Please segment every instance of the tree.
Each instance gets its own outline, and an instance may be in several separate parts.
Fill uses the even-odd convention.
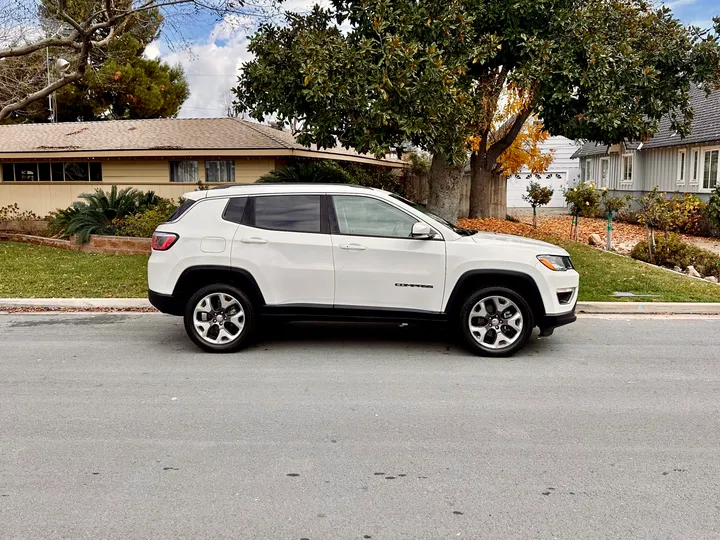
[[[111,45],[114,41],[128,33],[137,37],[142,36],[144,26],[152,27],[153,19],[162,9],[177,21],[191,16],[199,10],[209,11],[221,17],[246,12],[243,0],[111,0],[25,0],[14,0],[0,4],[0,18],[3,22],[0,30],[0,121],[38,101],[45,100],[54,92],[84,78],[93,53]],[[68,63],[61,75],[53,79],[47,76],[46,56],[63,57]],[[167,77],[177,79],[177,73],[171,74],[168,70]],[[153,68],[147,64],[144,68]]]
[[[132,119],[174,117],[190,93],[181,66],[173,67],[159,61],[142,57],[145,45],[132,35],[126,34],[115,39],[107,46],[92,52],[88,60],[92,69],[87,71],[83,79],[60,89],[53,95],[56,105],[51,112],[44,101],[34,102],[23,110],[14,112],[6,121],[29,122],[47,122],[54,116],[56,121],[87,121],[109,119]]]
[[[497,107],[502,88],[512,85],[522,92],[523,105],[496,134],[491,126],[480,126],[480,143],[471,158],[472,170],[470,212],[472,217],[503,216],[506,210],[506,183],[497,166],[498,157],[518,136],[526,119],[536,112],[550,134],[601,141],[612,144],[625,140],[643,140],[653,135],[662,116],[670,114],[674,127],[681,135],[687,132],[692,113],[688,103],[690,85],[705,82],[717,82],[720,62],[716,37],[695,27],[685,28],[675,19],[668,8],[657,9],[643,0],[599,0],[575,2],[552,0],[551,4],[520,0],[509,5],[504,2],[488,2],[489,15],[475,20],[484,27],[476,32],[499,32],[502,51],[484,65],[473,69],[479,85],[496,90],[487,94],[489,108]]]
[[[380,156],[393,151],[401,154],[403,145],[411,145],[431,153],[429,207],[451,221],[457,220],[460,182],[467,155],[468,123],[474,105],[468,94],[472,89],[466,75],[468,65],[494,53],[493,37],[474,35],[471,16],[466,14],[460,0],[450,2],[369,0],[365,3],[337,2],[334,12],[317,7],[308,15],[287,14],[287,25],[264,24],[250,42],[249,49],[257,59],[244,65],[236,90],[238,109],[261,121],[272,115],[281,123],[297,122],[299,142],[326,147],[340,145]],[[342,32],[340,26],[346,23],[352,26],[350,32]]]
[[[310,17],[290,16],[289,28],[265,26],[250,45],[257,59],[246,65],[236,90],[239,108],[259,119],[275,113],[282,120],[297,117],[303,122],[299,140],[329,148],[337,143],[380,155],[409,142],[432,154],[430,206],[451,220],[458,186],[457,166],[471,150],[471,216],[505,216],[505,183],[499,159],[521,135],[528,119],[536,114],[549,133],[616,143],[624,139],[641,140],[656,132],[658,119],[669,113],[679,134],[686,134],[691,116],[687,93],[692,84],[718,81],[720,54],[716,36],[703,30],[683,27],[666,8],[655,9],[643,0],[482,0],[454,0],[442,3],[425,0],[334,0],[331,11],[315,10]],[[496,123],[504,93],[515,92],[519,105],[515,113],[500,124]]]

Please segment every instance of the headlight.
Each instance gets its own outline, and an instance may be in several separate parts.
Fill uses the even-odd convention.
[[[551,270],[556,271],[565,271],[573,268],[571,261],[569,256],[545,255],[538,255],[537,258],[542,264]]]

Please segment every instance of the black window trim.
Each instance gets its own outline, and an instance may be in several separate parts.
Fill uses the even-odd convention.
[[[328,202],[327,204],[328,195],[317,193],[269,193],[265,194],[258,194],[249,196],[242,219],[242,225],[261,230],[266,230],[278,232],[300,234],[330,234],[330,222],[328,216]],[[258,197],[279,197],[281,196],[285,197],[302,196],[315,196],[320,197],[320,232],[310,231],[295,231],[262,227],[256,225],[255,220],[255,202]]]
[[[444,241],[442,234],[437,227],[397,206],[381,198],[370,195],[351,193],[333,193],[328,196],[328,214],[330,218],[330,226],[331,234],[339,236],[345,236],[367,238],[377,238],[397,240],[428,241]],[[432,239],[425,238],[388,236],[373,235],[347,234],[340,232],[334,205],[334,197],[349,196],[366,198],[376,200],[387,204],[399,211],[404,213],[417,222],[423,222],[438,234]]]

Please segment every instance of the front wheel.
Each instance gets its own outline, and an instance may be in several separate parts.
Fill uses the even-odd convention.
[[[214,284],[202,288],[189,299],[185,309],[184,320],[186,331],[193,342],[201,348],[210,352],[233,352],[246,347],[254,331],[255,321],[252,303],[242,291],[233,286],[220,284]]]
[[[459,320],[463,337],[471,350],[482,356],[497,357],[510,356],[522,348],[530,338],[534,324],[531,310],[526,301],[513,290],[502,287],[490,287],[478,291],[468,297],[461,308]]]

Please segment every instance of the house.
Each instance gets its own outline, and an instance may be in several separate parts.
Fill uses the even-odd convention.
[[[44,215],[53,210],[69,206],[80,194],[116,185],[120,188],[131,187],[153,192],[162,197],[177,198],[185,192],[194,190],[197,182],[219,185],[252,183],[268,172],[284,166],[296,158],[348,161],[369,165],[397,168],[406,167],[404,162],[391,159],[378,159],[349,150],[308,148],[298,144],[290,133],[279,131],[264,125],[233,118],[209,118],[205,119],[164,119],[42,124],[0,125],[0,207],[15,203],[22,209]]]
[[[560,136],[553,136],[540,144],[540,150],[544,153],[553,152],[553,160],[545,173],[535,174],[526,169],[515,175],[509,176],[507,180],[507,205],[509,212],[513,209],[530,208],[529,204],[521,198],[526,194],[528,184],[533,181],[537,182],[544,186],[552,187],[554,191],[551,201],[545,208],[566,208],[563,190],[569,185],[573,185],[580,177],[580,163],[575,154],[578,149],[578,145],[570,139]]]
[[[693,193],[706,200],[719,181],[720,135],[720,91],[713,92],[708,96],[703,89],[693,88],[690,93],[691,102],[694,112],[690,134],[683,139],[672,130],[668,117],[660,121],[657,135],[643,143],[632,142],[609,146],[588,142],[572,155],[580,160],[582,180],[595,182],[598,186],[638,197],[656,186],[663,192]]]

